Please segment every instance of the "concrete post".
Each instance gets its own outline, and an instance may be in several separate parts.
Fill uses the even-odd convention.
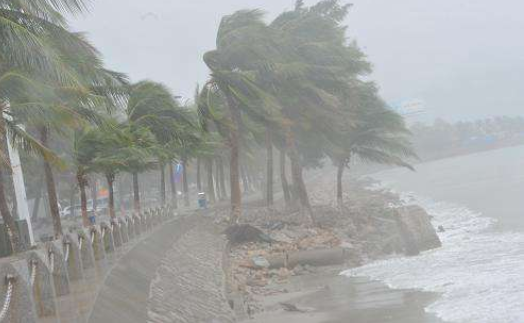
[[[142,233],[147,233],[147,224],[145,215],[143,213],[139,215],[140,221],[140,229]]]
[[[152,229],[152,221],[151,223],[152,218],[151,211],[149,210],[147,210],[144,215],[146,228],[148,231]]]
[[[125,244],[129,242],[129,236],[128,232],[127,223],[124,218],[119,218],[119,225],[122,239],[122,243]]]
[[[55,290],[57,296],[62,296],[66,295],[70,293],[70,282],[68,273],[67,268],[64,261],[64,257],[60,247],[60,241],[55,241],[46,243],[45,247],[47,254],[47,263],[53,277],[53,279]]]
[[[45,253],[40,250],[30,252],[27,256],[27,263],[29,270],[29,286],[32,290],[34,302],[35,302],[36,312],[38,317],[52,317],[57,315],[57,306],[55,300],[55,296],[56,294],[52,275],[50,269],[45,261]]]
[[[117,248],[122,246],[122,236],[120,227],[118,223],[118,220],[114,219],[110,223],[113,234],[113,237],[115,248]]]
[[[126,220],[128,232],[129,239],[131,240],[135,238],[135,234],[134,229],[133,220],[131,216],[126,216],[125,218]]]
[[[91,242],[89,233],[83,230],[79,230],[77,236],[78,234],[78,242],[82,263],[83,269],[86,270],[95,267],[95,260],[94,251]]]
[[[29,269],[26,260],[23,259],[15,262],[0,264],[0,298],[4,303],[0,303],[0,309],[7,305],[9,305],[2,320],[4,322],[37,323],[36,310],[34,304],[33,295],[30,288],[27,279],[29,276]]]
[[[154,208],[152,212],[153,217],[152,222],[152,226],[155,227],[160,223],[160,216],[158,208]]]
[[[115,246],[114,241],[113,232],[111,228],[108,224],[104,222],[105,223],[101,223],[101,227],[102,237],[103,237],[102,241],[106,254],[113,253],[115,250]]]
[[[64,258],[68,271],[70,281],[76,281],[80,280],[84,278],[81,256],[79,246],[76,239],[70,234],[66,234],[63,238],[63,246]]]
[[[135,214],[134,216],[133,214],[133,219],[135,235],[138,237],[139,236],[142,234],[141,225],[141,220],[140,216]]]
[[[103,243],[101,238],[101,234],[97,227],[96,226],[92,226],[90,230],[90,234],[92,246],[94,251],[95,260],[98,261],[103,260],[105,257],[105,252]]]

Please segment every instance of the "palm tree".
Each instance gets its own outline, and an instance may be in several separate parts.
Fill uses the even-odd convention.
[[[114,183],[118,173],[125,170],[127,159],[129,152],[127,152],[129,141],[118,122],[114,119],[105,117],[99,125],[94,127],[86,127],[83,129],[75,132],[74,149],[74,162],[77,168],[76,176],[80,190],[82,215],[84,226],[90,226],[87,211],[87,200],[85,188],[87,184],[86,177],[88,173],[100,173],[106,178],[109,195],[109,214],[112,219],[116,218],[114,200]]]
[[[84,2],[80,0],[45,0],[33,1],[21,0],[2,3],[0,15],[0,28],[2,32],[0,38],[3,45],[0,49],[0,117],[1,148],[4,153],[7,134],[10,134],[13,142],[19,148],[39,153],[44,156],[46,161],[57,160],[55,156],[24,130],[18,126],[19,120],[9,115],[8,107],[14,96],[19,96],[27,93],[25,85],[32,84],[35,75],[43,76],[69,84],[77,84],[75,74],[69,65],[65,62],[63,52],[55,45],[60,41],[67,42],[69,47],[68,39],[71,35],[66,28],[61,12],[76,13],[85,10]],[[21,250],[20,240],[11,214],[6,204],[3,181],[0,186],[0,211],[6,225],[14,251],[17,252]],[[6,158],[2,158],[0,173],[10,172],[10,166]],[[55,228],[60,230],[59,226],[55,222]]]
[[[156,152],[160,174],[160,187],[162,203],[165,203],[165,165],[171,163],[175,158],[174,149],[182,143],[187,138],[192,126],[188,112],[183,109],[176,100],[169,89],[162,84],[150,81],[142,81],[130,86],[129,92],[129,98],[127,103],[126,112],[129,122],[141,127],[145,127],[155,136],[157,144]]]
[[[274,180],[273,171],[273,167],[274,163],[273,156],[273,144],[272,139],[271,130],[268,126],[266,129],[266,141],[267,163],[266,167],[267,171],[266,176],[266,197],[267,207],[273,206],[274,202],[273,185],[274,187],[273,178]]]
[[[147,128],[138,126],[133,124],[126,123],[121,126],[121,140],[124,142],[122,147],[118,152],[120,157],[117,159],[125,161],[123,169],[132,175],[133,187],[134,209],[135,213],[140,213],[141,209],[141,204],[139,184],[139,174],[147,170],[155,168],[157,164],[155,157],[155,152],[157,143],[154,136]]]
[[[241,215],[240,164],[239,160],[241,140],[240,133],[242,126],[242,112],[247,113],[263,119],[266,113],[260,107],[265,98],[265,93],[255,80],[253,71],[266,61],[267,51],[272,51],[273,47],[268,45],[270,35],[266,26],[262,19],[264,15],[258,10],[243,10],[222,18],[217,34],[216,49],[208,52],[204,56],[204,61],[211,71],[211,79],[206,86],[210,90],[209,93],[218,92],[221,96],[228,113],[228,135],[227,139],[230,150],[230,157],[231,219],[232,223],[237,222]]]
[[[87,176],[92,170],[92,163],[95,156],[94,156],[96,149],[94,143],[96,142],[95,135],[98,133],[86,127],[86,128],[74,132],[73,149],[73,162],[76,166],[76,178],[80,192],[81,212],[81,216],[83,221],[83,225],[86,227],[90,226],[90,222],[87,210],[87,205],[86,186],[88,185]]]
[[[321,152],[323,144],[329,141],[327,134],[333,131],[333,127],[349,117],[343,109],[338,95],[345,89],[346,79],[369,72],[370,68],[363,55],[355,44],[347,44],[346,29],[341,23],[347,15],[349,6],[340,5],[338,0],[326,0],[308,8],[304,7],[302,1],[298,1],[295,10],[281,14],[269,25],[273,32],[274,42],[278,44],[279,54],[271,58],[272,68],[263,69],[263,78],[270,80],[267,91],[277,98],[280,109],[281,117],[277,125],[283,134],[286,152],[290,159],[294,191],[298,196],[302,206],[309,213],[312,223],[314,220],[302,172],[303,165],[301,155],[301,147],[314,147]]]
[[[409,141],[410,133],[405,124],[402,116],[387,107],[378,96],[376,87],[371,83],[353,82],[347,110],[351,110],[353,117],[353,125],[342,129],[333,141],[336,145],[329,154],[337,168],[337,194],[337,203],[340,208],[343,204],[343,190],[342,179],[345,168],[349,168],[353,158],[362,161],[404,167],[414,170],[407,160],[417,158]]]

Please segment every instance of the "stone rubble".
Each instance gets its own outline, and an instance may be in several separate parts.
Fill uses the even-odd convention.
[[[414,254],[412,250],[421,251],[439,247],[440,242],[430,221],[430,216],[420,207],[403,207],[398,197],[387,191],[365,189],[369,182],[353,182],[345,195],[345,204],[339,208],[327,203],[332,199],[331,190],[316,189],[311,192],[313,211],[318,226],[311,225],[306,215],[299,212],[281,211],[264,207],[246,208],[242,221],[260,229],[273,239],[271,243],[252,242],[233,246],[230,253],[230,276],[229,293],[243,295],[249,315],[262,311],[261,307],[253,298],[287,292],[280,287],[293,276],[307,275],[323,270],[303,263],[293,267],[287,266],[271,269],[257,264],[263,259],[272,259],[275,255],[290,254],[306,250],[328,250],[332,248],[342,248],[350,253],[345,268],[356,266],[390,254]],[[326,187],[322,185],[315,185],[319,188]]]

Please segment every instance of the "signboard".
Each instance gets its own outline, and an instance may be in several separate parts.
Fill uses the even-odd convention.
[[[400,114],[406,117],[411,116],[418,115],[422,114],[426,112],[425,104],[423,100],[417,99],[408,99],[410,100],[405,100],[393,105],[394,109]]]

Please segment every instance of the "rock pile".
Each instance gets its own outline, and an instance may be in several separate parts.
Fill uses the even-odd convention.
[[[296,212],[288,212],[258,207],[247,208],[242,220],[255,228],[271,239],[267,242],[258,240],[232,246],[230,254],[231,268],[230,290],[234,293],[243,293],[248,300],[253,295],[265,295],[282,292],[277,287],[293,276],[310,274],[319,270],[321,266],[339,265],[344,264],[345,267],[357,266],[365,262],[391,254],[400,254],[415,255],[422,251],[441,246],[438,237],[425,210],[416,206],[403,206],[398,197],[390,192],[364,189],[364,184],[354,182],[346,198],[347,203],[341,207],[335,207],[325,202],[326,192],[312,193],[315,204],[313,211],[318,226],[311,225],[306,215]]]

